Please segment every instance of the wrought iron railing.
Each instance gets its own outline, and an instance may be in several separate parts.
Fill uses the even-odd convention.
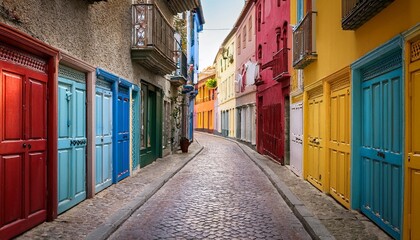
[[[395,0],[342,0],[342,28],[345,30],[355,30],[369,20],[387,6]]]
[[[158,8],[154,4],[150,3],[142,3],[140,4],[134,4],[132,7],[132,22],[133,26],[132,33],[132,48],[140,49],[153,47],[160,51],[162,54],[174,62],[174,54],[176,51],[175,45],[176,41],[174,35],[175,31],[165,18]]]
[[[276,80],[280,79],[284,76],[286,75],[289,76],[288,69],[288,48],[284,48],[280,50],[273,55],[273,78]]]
[[[315,37],[316,17],[317,13],[312,11],[307,13],[305,17],[296,27],[293,32],[293,67],[297,69],[302,69],[312,62],[317,58]]]
[[[182,51],[182,46],[175,38],[175,43],[177,50],[175,54],[175,60],[177,68],[173,75],[176,76],[180,76],[185,78],[185,81],[188,77],[188,70],[187,57],[183,50]]]

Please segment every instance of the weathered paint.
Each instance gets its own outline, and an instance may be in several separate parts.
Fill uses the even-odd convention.
[[[405,54],[407,62],[406,63],[406,92],[405,96],[406,100],[406,122],[406,154],[404,162],[405,179],[404,214],[403,235],[404,239],[416,239],[420,234],[420,228],[416,227],[420,225],[420,168],[420,125],[418,124],[420,121],[420,112],[418,106],[420,106],[420,63],[419,52],[414,49],[418,46],[420,42],[418,37],[420,34],[420,25],[417,25],[406,37],[407,41],[405,45],[406,49]]]

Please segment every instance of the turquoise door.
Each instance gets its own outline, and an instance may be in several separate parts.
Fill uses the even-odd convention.
[[[130,108],[129,93],[127,88],[119,87],[118,100],[117,98],[118,104],[118,114],[117,112],[118,117],[117,136],[117,156],[115,165],[116,177],[117,182],[123,179],[129,175],[129,147],[130,137],[129,126]]]
[[[138,169],[140,162],[140,130],[140,116],[139,95],[138,91],[133,91],[132,94],[131,106],[132,110],[132,126],[131,130],[132,148],[132,170],[134,170]]]
[[[96,176],[95,191],[98,192],[104,189],[112,184],[112,125],[112,92],[108,89],[96,88],[96,137],[95,141],[96,147],[96,155],[95,166],[96,170],[95,172]]]
[[[361,169],[360,175],[361,179],[361,211],[374,221],[395,238],[400,238],[401,228],[402,204],[403,195],[402,190],[402,144],[403,140],[402,115],[402,70],[400,68],[369,80],[362,82],[362,126],[361,130],[362,144],[360,149]]]
[[[86,198],[86,108],[86,87],[84,82],[80,82],[73,80],[60,74],[58,86],[58,141],[58,212],[59,214],[69,209]],[[81,77],[81,81],[84,81],[84,74],[80,73]]]

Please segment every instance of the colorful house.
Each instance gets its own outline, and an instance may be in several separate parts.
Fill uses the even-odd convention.
[[[188,41],[187,54],[188,62],[190,71],[188,73],[189,80],[192,84],[196,85],[198,83],[199,57],[199,33],[203,30],[203,26],[205,22],[203,14],[203,10],[201,4],[198,7],[191,11],[187,11],[187,37]],[[194,118],[193,120],[194,112],[194,100],[197,93],[194,92],[188,96],[188,103],[187,118],[186,135],[191,141],[193,138],[193,128]]]
[[[172,108],[171,100],[177,93],[177,81],[166,77],[177,69],[175,54],[178,50],[172,20],[179,13],[199,8],[199,1],[149,1],[140,3],[108,1],[57,1],[51,9],[40,6],[38,1],[9,1],[1,4],[5,14],[0,14],[0,96],[0,176],[0,237],[9,239],[46,220],[53,220],[61,213],[112,184],[116,183],[162,155],[164,147],[171,150],[171,138],[170,111],[163,111],[163,107]],[[160,38],[151,38],[148,34],[161,33]],[[131,10],[132,16],[126,16]]]
[[[256,86],[254,85],[257,73],[256,69],[257,67],[255,55],[255,6],[254,1],[247,1],[235,25],[236,30],[235,34],[236,42],[236,59],[235,86],[236,110],[236,138],[242,141],[256,145]]]
[[[218,110],[220,122],[220,126],[218,130],[223,136],[232,137],[236,137],[235,116],[235,109],[236,103],[234,86],[235,72],[236,68],[235,61],[236,56],[235,49],[235,29],[233,29],[228,35],[225,39],[220,48],[217,55],[215,60],[216,76],[218,84],[217,92],[218,94],[217,98],[218,102]]]
[[[265,0],[257,0],[255,4],[256,14],[256,49],[255,54],[260,67],[260,78],[256,81],[257,89],[257,148],[258,152],[269,156],[283,164],[288,161],[289,145],[288,127],[289,122],[288,118],[289,114],[289,88],[290,82],[289,63],[289,57],[290,41],[288,41],[289,31],[289,18],[290,8],[289,1]]]
[[[292,85],[299,89],[303,76],[304,82],[303,102],[304,122],[303,138],[304,152],[303,177],[321,190],[330,194],[339,202],[349,208],[357,209],[367,216],[394,238],[414,239],[418,234],[414,226],[420,224],[418,220],[420,215],[415,203],[419,201],[418,192],[414,186],[417,182],[418,166],[411,164],[417,136],[412,124],[415,110],[409,108],[415,99],[415,89],[416,63],[415,52],[420,16],[414,11],[420,7],[417,1],[364,1],[344,0],[340,2],[321,2],[297,0],[292,2],[293,46],[293,68],[300,69],[295,72]]]
[[[198,94],[195,101],[195,111],[194,109],[196,119],[195,128],[197,130],[213,133],[215,125],[214,122],[215,115],[214,106],[217,101],[216,87],[209,88],[206,83],[209,80],[215,80],[215,68],[209,67],[202,70],[199,75],[199,80],[197,86]]]

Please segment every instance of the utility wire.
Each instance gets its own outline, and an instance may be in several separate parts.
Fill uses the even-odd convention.
[[[227,30],[225,31],[230,30],[232,30],[232,28],[205,28],[202,30],[213,31],[219,31],[219,30],[223,31]]]

